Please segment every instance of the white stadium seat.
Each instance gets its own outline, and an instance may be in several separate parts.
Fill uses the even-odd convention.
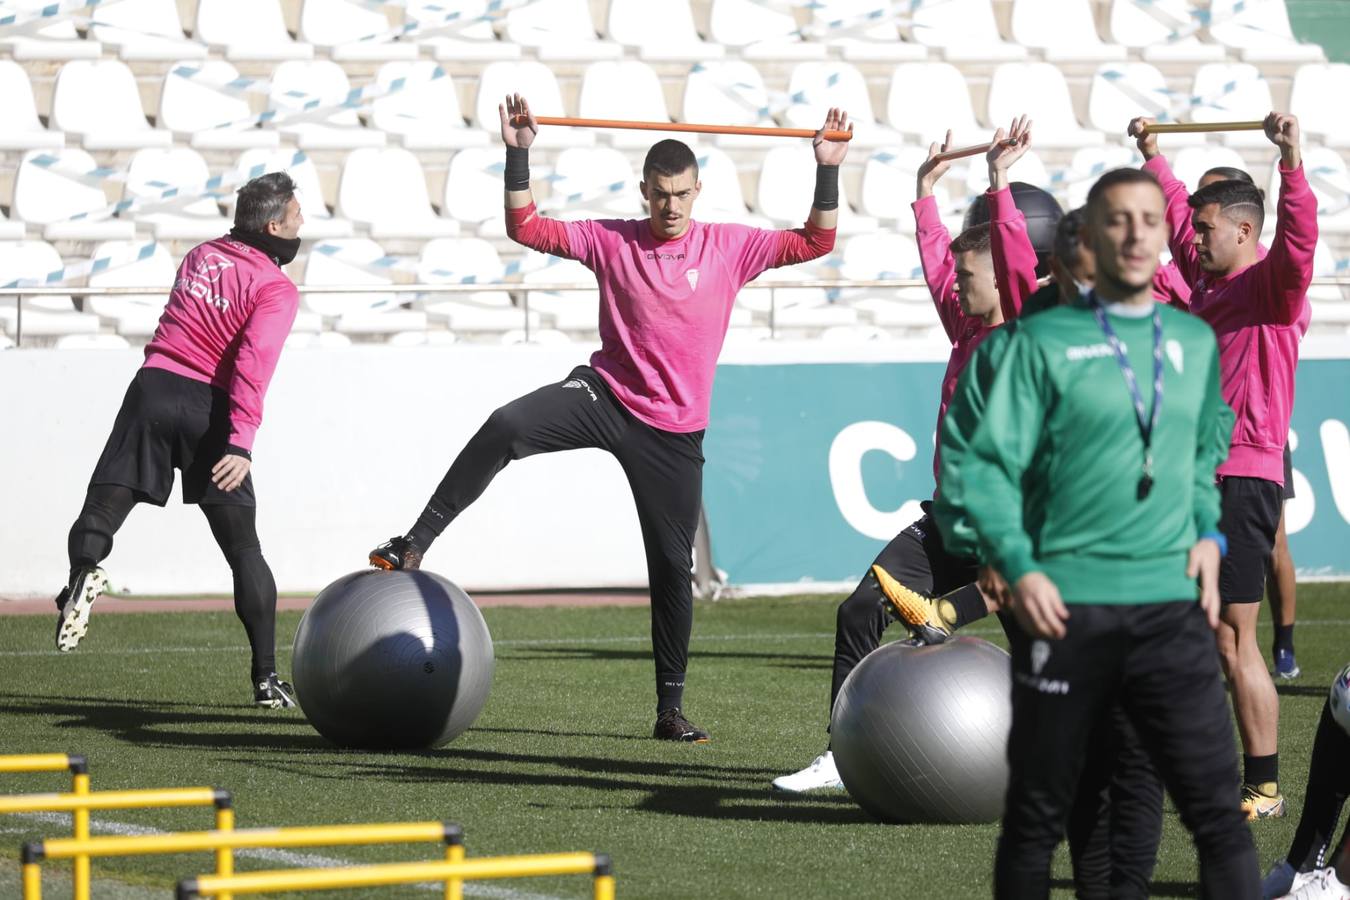
[[[1042,50],[1047,61],[1058,62],[1124,60],[1127,50],[1121,45],[1103,43],[1097,31],[1093,16],[1092,4],[1087,0],[1014,0],[1011,21],[1012,39],[1025,46]]]
[[[1112,0],[1109,15],[1111,39],[1139,53],[1145,61],[1196,62],[1218,61],[1225,58],[1224,48],[1216,44],[1202,43],[1197,36],[1200,22],[1193,14],[1191,0],[1151,0],[1145,3],[1138,0]]]
[[[976,120],[965,76],[951,63],[931,62],[926,63],[900,63],[893,71],[888,94],[886,121],[894,129],[916,138],[921,145],[942,141],[947,130],[951,128],[956,147],[988,141],[993,133]]]
[[[721,58],[725,54],[722,45],[704,41],[696,30],[690,0],[667,0],[661,4],[659,18],[653,20],[650,0],[610,0],[606,28],[606,33],[610,39],[624,46],[634,48],[636,58],[646,60],[701,61]]]
[[[22,150],[63,147],[65,140],[63,132],[46,129],[38,118],[30,80],[24,68],[12,60],[0,60],[0,120],[6,124],[0,131],[0,150]]]
[[[1321,147],[1304,147],[1302,154],[1303,167],[1311,187],[1318,200],[1318,226],[1321,234],[1341,234],[1350,233],[1350,175],[1345,157],[1331,148]],[[1273,209],[1278,197],[1280,179],[1277,160],[1272,166],[1267,197],[1267,206]],[[1273,222],[1275,217],[1268,212],[1267,223]]]
[[[762,76],[752,64],[741,60],[694,65],[686,78],[683,96],[681,122],[712,123],[748,126],[774,127],[778,124],[771,118],[770,99]],[[775,139],[751,136],[721,135],[716,138],[718,145],[732,147],[770,147],[778,143]]]
[[[562,332],[594,332],[598,329],[599,307],[599,290],[593,287],[589,290],[569,291],[530,291],[528,302],[530,311],[542,314],[552,327]],[[580,262],[547,256],[536,251],[528,251],[524,260],[525,273],[521,281],[530,284],[564,284],[595,285],[595,275]]]
[[[1209,145],[1202,147],[1185,147],[1174,155],[1168,154],[1170,166],[1174,175],[1186,185],[1189,191],[1194,192],[1198,187],[1198,182],[1205,172],[1215,167],[1231,167],[1243,170],[1249,170],[1247,164],[1241,154],[1232,148],[1214,145]]]
[[[520,45],[496,38],[489,12],[500,7],[498,0],[457,0],[451,5],[442,0],[406,0],[404,6],[407,23],[415,26],[415,30],[408,36],[422,46],[430,47],[435,59],[450,61],[486,61],[519,59],[522,53]]]
[[[106,46],[115,47],[121,59],[131,61],[168,61],[192,58],[201,59],[207,55],[207,48],[202,44],[186,38],[174,0],[114,0],[98,4],[93,17],[95,22],[90,29],[90,34]]]
[[[1341,148],[1350,147],[1350,117],[1345,116],[1344,105],[1350,95],[1350,63],[1303,65],[1295,72],[1289,110],[1299,118],[1302,133],[1316,136],[1325,144]]]
[[[128,349],[132,346],[127,339],[119,335],[105,334],[69,334],[58,338],[54,345],[56,350],[123,350]]]
[[[345,334],[332,331],[312,332],[299,332],[294,327],[285,340],[285,347],[288,352],[298,349],[303,350],[316,350],[351,347],[352,339]]]
[[[95,333],[99,330],[98,316],[77,311],[69,295],[47,295],[22,298],[22,337],[53,337],[62,335]],[[0,285],[7,286],[15,282],[31,281],[42,285],[49,274],[63,268],[63,261],[53,246],[43,241],[0,241]],[[19,330],[18,300],[13,296],[0,297],[0,326],[7,335],[15,336]]]
[[[820,128],[830,107],[836,107],[846,110],[855,132],[852,144],[861,147],[872,147],[900,142],[901,134],[876,121],[866,83],[860,71],[848,62],[803,62],[794,67],[789,82],[788,92],[792,102],[783,113],[784,124],[791,128]]]
[[[299,23],[299,35],[302,40],[326,49],[331,59],[342,61],[396,60],[411,60],[418,56],[417,44],[410,41],[394,41],[390,23],[381,9],[368,4],[349,0],[302,0]]]
[[[840,275],[847,280],[866,280],[924,278],[917,244],[913,238],[898,234],[885,232],[853,236],[843,245]],[[889,299],[925,300],[931,304],[931,299],[925,287],[910,288],[859,289],[859,296],[883,297]]]
[[[51,123],[71,135],[79,135],[81,146],[91,150],[114,150],[169,146],[173,140],[172,132],[151,127],[142,108],[135,78],[127,64],[115,60],[76,60],[62,65],[53,90]]]
[[[391,62],[382,66],[376,76],[376,84],[386,87],[400,79],[404,80],[404,88],[374,99],[372,104],[370,121],[373,127],[395,137],[406,148],[416,150],[455,149],[467,146],[484,146],[493,139],[486,130],[470,128],[463,117],[454,84],[450,76],[433,61],[423,60],[412,62]]]
[[[879,3],[875,0],[819,0],[812,4],[812,38],[832,49],[838,49],[845,60],[895,62],[927,59],[927,48],[904,38],[897,21],[908,16],[896,7]]]
[[[139,151],[130,160],[124,198],[144,202],[122,214],[134,217],[139,226],[149,226],[159,240],[185,239],[198,241],[219,237],[229,230],[231,222],[221,214],[217,201],[208,197],[189,202],[188,198],[201,193],[210,176],[207,164],[197,152],[189,148],[178,147],[167,149],[150,149]],[[162,194],[169,189],[178,189],[181,196],[163,199]]]
[[[1055,186],[1051,174],[1035,150],[1029,150],[1010,170],[1010,180],[1023,182],[1051,191]],[[987,192],[989,185],[987,164],[983,156],[969,158],[966,162],[964,185],[966,197],[961,206],[966,206],[978,196]],[[944,180],[956,181],[959,170],[948,174]]]
[[[177,266],[166,245],[133,240],[105,242],[96,245],[92,255],[93,259],[109,259],[111,264],[88,277],[89,287],[137,287],[157,289],[147,294],[90,295],[85,308],[115,325],[118,334],[142,339],[152,335],[165,306],[176,276]]]
[[[594,62],[587,66],[583,74],[578,101],[578,116],[589,118],[666,122],[670,118],[660,80],[655,71],[644,62],[636,60]],[[666,137],[681,137],[677,134],[638,130],[614,129],[601,132],[602,138],[615,146],[633,149],[644,148]],[[691,136],[685,135],[683,139],[688,141]]]
[[[825,57],[827,48],[822,44],[804,41],[791,11],[750,0],[711,0],[709,25],[710,35],[713,40],[734,49],[735,56],[745,59],[820,59]]]
[[[454,332],[473,333],[489,332],[499,334],[524,327],[527,313],[513,305],[509,294],[504,291],[475,291],[455,293],[425,295],[417,303],[433,320],[441,321]],[[477,238],[449,238],[430,241],[422,248],[418,268],[417,281],[429,284],[497,283],[504,279],[504,266],[491,242]],[[531,310],[528,316],[530,328],[542,327],[539,312]]]
[[[504,235],[503,202],[504,187],[503,176],[503,151],[499,148],[468,148],[460,151],[451,158],[446,180],[443,208],[446,214],[463,223],[477,228],[481,234],[486,226],[487,232]]]
[[[1192,86],[1190,121],[1202,122],[1264,119],[1274,107],[1269,85],[1255,66],[1247,63],[1224,64],[1216,63],[1201,66],[1196,70]],[[1221,140],[1229,146],[1267,148],[1271,146],[1261,131],[1222,132]]]
[[[569,218],[604,218],[638,216],[643,215],[643,207],[638,188],[639,179],[626,155],[613,148],[570,148],[560,153],[555,164],[550,196],[539,204],[541,209],[552,215]]]
[[[916,41],[928,46],[941,49],[944,58],[950,61],[993,60],[1001,61],[1026,59],[1027,55],[1026,47],[1004,41],[998,30],[991,0],[920,0],[919,4],[913,7],[912,30]]]
[[[233,64],[220,60],[184,60],[173,64],[165,75],[161,90],[158,121],[160,126],[176,133],[178,139],[202,150],[239,150],[277,147],[281,136],[274,130],[259,128],[247,100],[229,86],[240,76]]]
[[[454,333],[441,330],[411,330],[398,332],[389,336],[385,342],[388,346],[405,347],[434,346],[443,346],[456,343],[458,339]]]
[[[918,169],[927,158],[927,150],[914,146],[894,146],[880,148],[869,156],[864,164],[860,192],[861,212],[886,221],[887,227],[897,227],[906,233],[913,234],[914,224],[911,206],[916,197],[916,178]],[[934,193],[940,208],[949,206],[948,179],[941,179],[935,187]]]
[[[1137,167],[1142,164],[1142,158],[1132,143],[1129,147],[1121,145],[1083,148],[1075,153],[1069,165],[1061,173],[1056,187],[1066,209],[1073,209],[1085,204],[1088,191],[1092,186],[1106,171],[1124,167]]]
[[[707,222],[731,222],[767,226],[769,222],[750,215],[736,164],[726,152],[718,148],[705,146],[694,149],[699,169],[699,177],[702,187],[695,206],[694,219]]]
[[[1164,120],[1172,119],[1186,108],[1184,101],[1179,103],[1167,86],[1163,75],[1153,64],[1141,62],[1120,62],[1101,65],[1094,74],[1089,92],[1088,121],[1091,126],[1124,143],[1135,144],[1126,134],[1129,122],[1135,117],[1148,116]],[[1204,144],[1204,134],[1171,134],[1166,139],[1168,147]]]
[[[755,285],[771,285],[773,289],[761,288],[747,288],[738,293],[735,304],[738,309],[750,313],[768,323],[769,316],[773,315],[775,327],[783,327],[783,313],[794,310],[798,312],[793,327],[821,327],[846,324],[856,321],[856,311],[841,314],[842,307],[832,305],[829,291],[825,288],[801,286],[803,282],[824,280],[828,277],[821,262],[815,261],[804,265],[770,268],[753,280]],[[804,310],[817,310],[814,314],[803,315]]]
[[[1016,116],[1025,112],[1033,121],[1033,140],[1036,145],[1046,147],[1076,147],[1099,145],[1105,140],[1102,132],[1082,128],[1076,118],[1065,78],[1058,68],[1048,63],[1010,63],[998,66],[991,79],[988,110],[988,119],[992,124],[1006,128]]]
[[[223,52],[226,59],[268,61],[310,59],[313,55],[313,45],[294,41],[286,28],[279,0],[198,0],[195,36],[216,50]]]
[[[240,156],[234,168],[235,173],[248,173],[256,167],[262,167],[265,172],[285,171],[294,181],[304,221],[300,231],[301,238],[306,241],[323,238],[348,236],[354,228],[349,220],[333,216],[326,204],[317,168],[311,158],[302,155],[299,160],[294,150],[248,150]],[[233,215],[235,197],[233,193],[224,200],[228,211]]]
[[[3,210],[0,210],[0,240],[15,240],[24,238],[26,230],[25,224],[21,221],[13,220],[4,215]]]
[[[1338,272],[1336,259],[1328,242],[1319,237],[1315,249],[1313,271],[1313,277],[1332,277],[1343,273]],[[1340,286],[1334,285],[1310,286],[1308,293],[1310,299],[1320,301],[1336,301],[1338,305],[1333,308],[1340,312],[1343,320],[1336,323],[1343,325],[1350,325],[1350,318],[1344,318],[1346,312],[1350,312],[1350,304],[1339,304],[1345,297]],[[1313,321],[1325,320],[1322,309],[1316,307],[1313,312]]]
[[[1245,62],[1320,62],[1326,59],[1320,46],[1314,43],[1301,43],[1293,36],[1285,0],[1209,0],[1209,33],[1212,40],[1238,51]]]
[[[337,214],[353,221],[365,224],[373,238],[427,238],[453,236],[459,233],[458,221],[437,216],[432,209],[422,166],[412,152],[402,148],[365,148],[352,151],[346,159],[338,189]]]
[[[16,27],[8,33],[0,33],[0,52],[16,60],[35,61],[61,61],[77,59],[96,59],[102,55],[102,45],[98,40],[80,38],[75,27],[75,16],[80,10],[68,8],[62,10],[49,0],[7,0],[0,7],[5,13],[16,15]]]
[[[362,127],[354,108],[342,105],[350,98],[351,86],[345,71],[336,63],[328,60],[282,62],[274,69],[268,95],[268,108],[278,113],[271,125],[279,130],[285,138],[296,141],[302,149],[349,149],[384,145],[386,138],[383,132]]]
[[[30,224],[43,226],[43,236],[49,240],[107,240],[129,238],[135,233],[133,221],[107,218],[101,215],[112,205],[100,185],[87,183],[83,177],[97,168],[93,157],[83,149],[67,148],[62,150],[28,151],[21,160],[14,180],[12,213],[18,218]],[[92,213],[101,214],[80,220],[72,217]]]
[[[765,153],[761,167],[756,194],[756,209],[781,227],[801,227],[809,214],[816,167],[813,151],[809,145],[778,146]],[[854,212],[848,201],[845,184],[841,179],[838,215],[838,233],[842,235],[875,231],[879,224],[875,219]]]
[[[399,293],[338,293],[306,292],[301,294],[302,308],[320,315],[337,331],[345,334],[382,335],[426,328],[426,313],[403,308]],[[368,285],[374,287],[391,284],[392,280],[377,265],[385,256],[383,249],[372,240],[353,238],[328,240],[314,245],[309,250],[302,284],[308,285]]]
[[[534,48],[539,60],[613,59],[622,56],[622,47],[618,44],[600,39],[591,17],[589,0],[535,0],[528,4],[510,9],[505,18],[505,34],[509,40],[522,46]]]
[[[526,98],[535,116],[567,116],[558,82],[549,67],[539,61],[529,60],[518,62],[501,61],[490,63],[483,68],[480,74],[474,114],[475,125],[495,135],[500,133],[500,118],[498,108],[508,94],[518,93]],[[549,148],[592,145],[596,142],[591,129],[542,126],[534,144],[538,148]]]

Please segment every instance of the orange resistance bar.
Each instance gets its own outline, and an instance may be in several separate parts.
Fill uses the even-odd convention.
[[[950,161],[985,154],[993,148],[996,142],[989,142],[982,144],[969,146],[964,148],[959,148],[939,153],[932,159],[936,161]],[[1005,140],[1000,143],[1010,145],[1014,142]]]
[[[819,132],[809,129],[751,126],[721,125],[686,123],[596,119],[588,118],[536,116],[535,121],[542,125],[695,133],[745,135],[772,137],[812,138]],[[853,131],[829,131],[824,134],[826,140],[843,142],[851,140]],[[513,119],[513,124],[518,127],[525,124],[525,118],[518,116]]]

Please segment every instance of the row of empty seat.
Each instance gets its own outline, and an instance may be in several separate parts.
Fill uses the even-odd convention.
[[[79,40],[75,16],[44,0],[6,0],[0,7],[29,23],[16,35],[0,35],[0,46],[22,59],[96,58],[107,48],[128,60],[163,60],[205,56],[213,49],[234,60],[309,59],[319,50],[338,60],[411,59],[423,50],[441,59],[513,59],[528,51],[541,59],[613,59],[630,52],[643,59],[709,60],[732,54],[748,58],[822,59],[832,52],[857,60],[914,60],[937,56],[951,60],[1018,60],[1036,51],[1051,61],[1124,59],[1131,52],[1146,59],[1201,62],[1222,59],[1229,51],[1251,61],[1309,61],[1323,58],[1318,47],[1295,40],[1283,0],[1111,0],[1104,31],[1098,30],[1090,0],[1013,0],[1009,40],[998,30],[992,0],[913,0],[904,4],[875,0],[814,0],[811,4],[750,0],[710,0],[705,34],[698,29],[690,0],[663,0],[656,16],[649,0],[610,0],[595,18],[590,0],[417,0],[378,5],[358,0],[302,0],[296,39],[288,32],[279,0],[198,0],[190,37],[173,0],[114,0],[103,2],[86,22],[89,39]],[[402,11],[392,19],[381,6]]]

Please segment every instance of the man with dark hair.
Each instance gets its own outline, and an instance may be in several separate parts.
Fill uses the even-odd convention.
[[[1311,310],[1307,298],[1318,231],[1315,199],[1302,168],[1297,118],[1273,111],[1264,121],[1266,137],[1280,150],[1281,185],[1274,242],[1264,257],[1258,243],[1264,220],[1264,198],[1255,186],[1238,180],[1217,181],[1189,197],[1143,129],[1148,120],[1135,119],[1128,127],[1146,157],[1145,170],[1157,175],[1166,196],[1172,256],[1192,291],[1189,309],[1214,327],[1219,343],[1224,397],[1237,415],[1229,456],[1219,470],[1223,510],[1222,529],[1232,548],[1220,571],[1220,591],[1224,604],[1218,642],[1244,749],[1243,805],[1252,819],[1284,816],[1286,806],[1278,785],[1278,696],[1257,642],[1258,614],[1283,506],[1284,466],[1300,341],[1309,324]]]
[[[1189,309],[1191,291],[1174,260],[1160,266],[1154,280],[1155,297],[1161,302],[1168,302],[1180,309]],[[1218,181],[1231,180],[1243,181],[1249,184],[1253,183],[1251,175],[1243,170],[1231,167],[1219,166],[1207,170],[1198,181],[1197,188],[1203,188]],[[1156,135],[1140,134],[1139,139],[1141,150],[1148,142],[1156,155]],[[1262,245],[1260,252],[1263,257],[1266,250]],[[1146,153],[1145,159],[1153,158]],[[1141,122],[1152,120],[1140,119]]]
[[[1013,203],[1007,171],[1031,147],[1030,121],[1023,117],[1013,122],[1007,135],[999,128],[987,157],[991,185],[986,197],[991,213],[990,222],[964,230],[954,241],[941,221],[932,187],[951,165],[934,157],[950,148],[950,132],[943,146],[930,145],[929,158],[917,173],[915,213],[921,260],[935,308],[953,346],[942,387],[938,420],[939,431],[959,376],[980,343],[1021,308],[1021,300],[1035,289],[1036,254],[1027,233],[1026,219]],[[923,515],[885,545],[853,592],[839,605],[836,616],[836,641],[831,680],[830,710],[848,674],[879,642],[892,621],[900,621],[917,639],[939,643],[957,628],[987,616],[994,606],[976,585],[976,560],[950,551],[932,518],[932,501],[923,502]],[[804,769],[773,779],[773,788],[792,793],[843,786],[829,746]],[[1006,247],[996,265],[993,246]],[[934,472],[937,478],[940,455],[935,449]]]
[[[647,220],[590,220],[561,222],[544,217],[536,209],[530,189],[528,151],[538,127],[525,99],[513,94],[499,108],[506,151],[506,218],[509,237],[538,251],[581,261],[596,273],[600,292],[600,349],[563,379],[497,409],[460,453],[411,529],[370,552],[371,564],[385,569],[413,569],[439,534],[485,490],[495,475],[510,461],[536,454],[588,447],[606,449],[619,460],[634,495],[647,558],[657,690],[656,739],[705,743],[709,733],[691,723],[681,711],[692,619],[691,553],[701,504],[702,445],[716,363],[738,290],[766,269],[816,259],[833,249],[838,205],[838,170],[849,145],[825,140],[823,132],[849,129],[846,113],[832,108],[814,142],[817,171],[814,201],[804,229],[774,230],[693,221],[690,213],[701,188],[693,153],[679,141],[660,141],[649,152],[640,189],[651,211]]]
[[[91,606],[108,585],[100,564],[112,550],[114,536],[136,503],[166,504],[173,487],[175,468],[182,472],[182,501],[199,505],[233,573],[235,609],[250,639],[254,703],[266,707],[293,706],[290,685],[278,678],[275,662],[276,584],[261,551],[256,529],[256,503],[250,471],[253,441],[261,422],[264,396],[298,309],[298,291],[281,268],[297,255],[303,218],[292,181],[285,173],[268,173],[240,188],[231,233],[193,248],[184,258],[155,333],[145,350],[145,362],[132,381],[90,482],[84,505],[69,534],[70,577],[55,602],[60,610],[55,641],[61,652],[74,650],[88,631]]]
[[[1197,845],[1204,896],[1245,900],[1259,896],[1254,845],[1236,803],[1237,765],[1212,631],[1218,620],[1219,498],[1213,479],[1233,419],[1220,397],[1218,350],[1206,324],[1153,300],[1151,283],[1167,234],[1164,197],[1152,175],[1128,168],[1105,174],[1089,193],[1084,238],[1096,261],[1096,285],[1083,301],[1044,312],[1020,324],[989,390],[983,415],[961,463],[965,507],[985,559],[1012,584],[1011,609],[1020,627],[1012,629],[1013,721],[1008,743],[1010,780],[995,869],[995,897],[1048,898],[1051,857],[1062,835],[1093,734],[1119,702],[1149,752]]]

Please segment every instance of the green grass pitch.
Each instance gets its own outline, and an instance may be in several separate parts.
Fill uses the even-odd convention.
[[[470,856],[596,849],[613,855],[620,897],[988,897],[997,826],[890,826],[874,823],[841,791],[794,798],[771,794],[769,779],[802,766],[823,748],[835,597],[746,598],[698,605],[686,712],[715,737],[705,746],[659,744],[649,738],[654,706],[647,612],[644,608],[487,609],[498,660],[493,692],[475,728],[444,749],[424,753],[376,754],[336,751],[311,730],[298,711],[258,711],[248,705],[247,656],[241,628],[231,612],[97,615],[85,644],[69,657],[50,651],[52,622],[48,617],[0,615],[0,753],[78,751],[90,758],[94,789],[212,784],[234,790],[239,827],[442,818],[463,824]],[[1293,816],[1253,827],[1263,871],[1287,848],[1302,801],[1312,735],[1329,681],[1350,655],[1350,585],[1303,584],[1299,591],[1298,682],[1281,685],[1281,774]],[[211,869],[208,855],[95,861],[95,897],[167,897],[174,879]],[[1169,806],[1154,896],[1195,897],[1195,858],[1188,838]],[[16,816],[0,818],[0,896],[17,896],[17,850],[23,841],[66,832],[61,822]],[[468,896],[528,898],[588,896],[589,884],[580,877],[470,884]],[[97,812],[96,827],[179,830],[209,827],[210,811]],[[438,847],[318,848],[309,855],[363,862],[436,857]],[[64,776],[3,776],[0,792],[62,790]],[[69,867],[47,863],[47,896],[68,896]],[[324,896],[428,896],[427,889],[408,888]],[[1057,896],[1069,897],[1067,861],[1062,851],[1056,863]],[[299,616],[286,613],[279,621],[280,644],[287,649]],[[277,861],[244,857],[239,869],[276,867]],[[1001,643],[996,626],[986,621],[971,631]]]

